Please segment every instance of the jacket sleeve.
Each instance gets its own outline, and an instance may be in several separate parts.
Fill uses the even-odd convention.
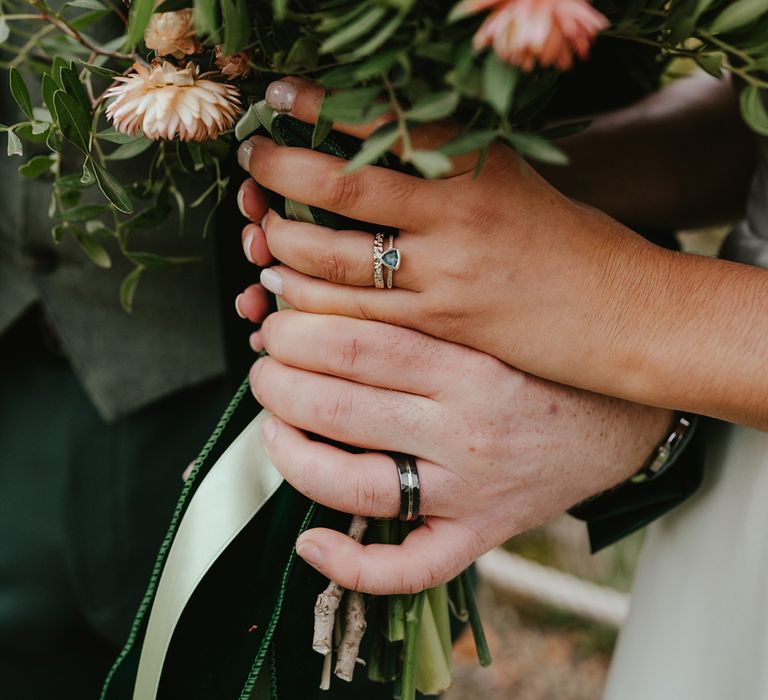
[[[575,517],[586,522],[590,539],[591,551],[595,552],[633,533],[681,504],[697,490],[702,480],[704,468],[704,446],[708,423],[700,419],[698,427],[690,442],[674,464],[656,479],[640,483],[625,481],[616,488],[598,495],[572,508],[569,513]]]

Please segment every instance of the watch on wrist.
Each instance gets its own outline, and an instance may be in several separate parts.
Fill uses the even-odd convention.
[[[630,479],[630,483],[644,483],[656,479],[673,466],[690,441],[698,422],[698,416],[690,413],[678,412],[676,416],[670,433],[655,447],[650,456],[641,469]]]

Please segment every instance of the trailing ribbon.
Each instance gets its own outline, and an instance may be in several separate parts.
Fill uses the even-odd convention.
[[[266,455],[261,443],[260,426],[270,414],[263,410],[224,452],[198,488],[180,524],[167,558],[152,606],[142,649],[132,700],[154,700],[157,694],[164,662],[174,630],[187,603],[200,582],[219,556],[278,489],[284,480]]]

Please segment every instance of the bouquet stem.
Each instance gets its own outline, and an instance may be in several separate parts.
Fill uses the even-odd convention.
[[[401,700],[415,700],[417,655],[420,625],[426,599],[426,591],[422,591],[412,596],[411,602],[406,612],[405,621],[405,636],[401,677],[400,696]]]

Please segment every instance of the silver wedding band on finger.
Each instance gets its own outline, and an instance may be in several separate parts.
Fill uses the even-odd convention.
[[[399,519],[405,521],[415,520],[419,517],[420,501],[420,483],[415,456],[399,453],[388,453],[395,463],[398,471],[400,492],[400,506]]]
[[[394,246],[394,235],[389,234],[389,247],[385,252],[384,247],[384,233],[378,233],[374,235],[373,250],[373,270],[374,286],[379,289],[387,288],[392,289],[394,280],[394,272],[400,268],[401,262],[401,251]],[[386,269],[386,283],[385,285],[384,271]]]

